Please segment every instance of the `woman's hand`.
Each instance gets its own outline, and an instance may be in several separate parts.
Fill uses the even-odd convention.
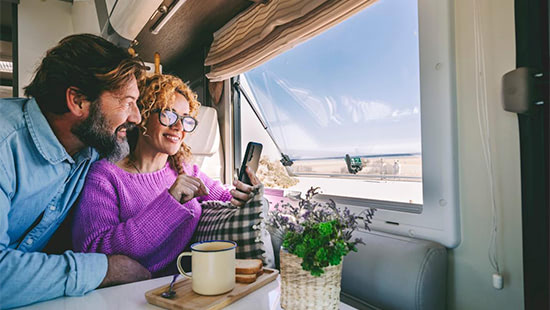
[[[178,201],[183,204],[187,202],[196,197],[204,196],[209,194],[209,191],[200,178],[187,175],[183,174],[178,176],[169,190],[169,193]]]
[[[241,206],[245,204],[251,197],[252,189],[254,185],[262,184],[253,171],[248,167],[246,167],[246,172],[251,180],[252,186],[244,183],[238,180],[234,180],[233,185],[236,187],[230,191],[232,196],[231,203],[236,206]]]

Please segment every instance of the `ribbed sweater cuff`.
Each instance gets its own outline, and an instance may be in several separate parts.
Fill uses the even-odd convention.
[[[232,196],[229,190],[226,189],[222,187],[219,189],[220,195],[220,201],[225,201],[223,202],[230,201],[232,197]]]
[[[222,187],[224,186],[220,184],[217,186],[211,186],[209,189],[209,194],[205,196],[200,197],[199,201],[219,200],[224,202],[229,201],[231,200],[232,196],[229,190],[224,187]]]

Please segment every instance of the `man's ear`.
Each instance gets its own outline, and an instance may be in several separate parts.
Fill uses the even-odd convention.
[[[67,106],[70,112],[77,117],[84,117],[88,116],[89,102],[80,92],[78,88],[74,87],[69,87],[66,91],[66,98]]]

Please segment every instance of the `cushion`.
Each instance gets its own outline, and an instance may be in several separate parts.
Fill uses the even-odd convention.
[[[350,297],[354,300],[375,308],[385,309],[417,309],[430,310],[445,309],[446,303],[447,261],[447,253],[446,248],[439,244],[434,242],[378,232],[355,231],[354,236],[362,238],[366,245],[358,245],[358,253],[352,252],[345,257],[343,263],[342,286],[343,300],[351,304],[345,297]]]
[[[237,242],[236,254],[236,258],[240,259],[257,258],[262,260],[266,265],[270,266],[274,265],[273,252],[271,248],[271,242],[262,222],[263,215],[267,209],[267,202],[263,197],[263,185],[261,184],[253,187],[250,199],[241,207],[236,207],[229,202],[211,201],[206,201],[201,204],[202,208],[202,214],[195,232],[194,242],[212,240],[231,240]]]

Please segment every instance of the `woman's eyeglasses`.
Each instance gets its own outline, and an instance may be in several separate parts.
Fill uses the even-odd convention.
[[[197,127],[198,121],[194,117],[187,115],[182,116],[178,114],[171,110],[165,109],[156,109],[151,112],[155,113],[159,112],[159,122],[164,126],[168,127],[172,126],[179,120],[181,120],[183,127],[183,131],[187,132],[191,132]]]

